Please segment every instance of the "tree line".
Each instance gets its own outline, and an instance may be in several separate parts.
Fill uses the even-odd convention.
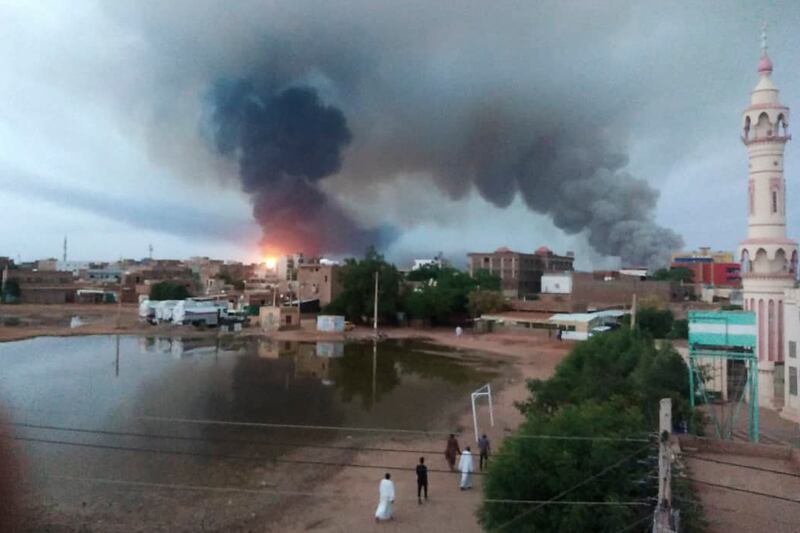
[[[658,429],[658,405],[661,398],[672,398],[675,424],[689,423],[694,414],[689,410],[687,383],[689,370],[680,355],[669,346],[657,347],[649,333],[624,327],[619,330],[594,337],[577,345],[562,361],[550,379],[528,381],[529,399],[516,405],[526,418],[516,432],[505,439],[490,469],[484,485],[484,502],[479,511],[479,521],[487,531],[618,531],[641,519],[645,525],[634,531],[646,530],[653,507],[615,503],[647,501],[656,494],[657,445],[651,436]],[[563,493],[568,501],[605,502],[609,505],[544,505],[532,512],[530,507],[497,501],[520,500],[545,501]],[[694,506],[681,509],[681,524],[684,531],[703,531],[702,510]],[[673,492],[680,498],[694,499],[687,483],[675,482]],[[581,437],[574,440],[536,438],[542,436]]]
[[[450,266],[426,265],[405,275],[373,248],[370,248],[363,259],[350,258],[344,261],[339,273],[342,289],[341,293],[325,308],[323,312],[343,315],[353,322],[367,322],[372,319],[374,306],[375,274],[378,273],[378,319],[386,323],[392,323],[398,320],[398,313],[403,313],[410,319],[422,320],[439,325],[449,324],[468,317],[502,310],[505,305],[500,288],[500,278],[484,270],[475,272],[473,276]]]

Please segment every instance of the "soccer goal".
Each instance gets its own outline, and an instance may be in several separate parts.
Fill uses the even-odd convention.
[[[479,435],[477,412],[477,401],[482,397],[486,397],[488,400],[489,414],[491,427],[495,426],[494,425],[491,385],[487,384],[471,393],[471,399],[474,429],[475,439],[477,443]]]

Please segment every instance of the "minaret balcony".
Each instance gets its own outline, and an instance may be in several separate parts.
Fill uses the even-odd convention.
[[[756,138],[748,138],[741,136],[742,143],[746,145],[764,143],[762,144],[773,143],[785,143],[792,139],[792,134],[787,134],[785,135],[778,135],[768,136]]]

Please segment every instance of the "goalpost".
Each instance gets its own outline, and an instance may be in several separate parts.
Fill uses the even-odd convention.
[[[488,403],[490,419],[490,423],[493,428],[494,425],[493,408],[491,390],[491,384],[487,384],[471,393],[471,399],[473,419],[474,426],[475,440],[477,442],[479,438],[477,411],[476,403],[478,399],[484,396],[488,398]]]

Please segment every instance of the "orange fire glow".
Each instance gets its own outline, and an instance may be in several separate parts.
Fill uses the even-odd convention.
[[[278,260],[277,257],[273,256],[268,256],[264,258],[264,263],[267,268],[271,270],[273,270],[276,268]]]

